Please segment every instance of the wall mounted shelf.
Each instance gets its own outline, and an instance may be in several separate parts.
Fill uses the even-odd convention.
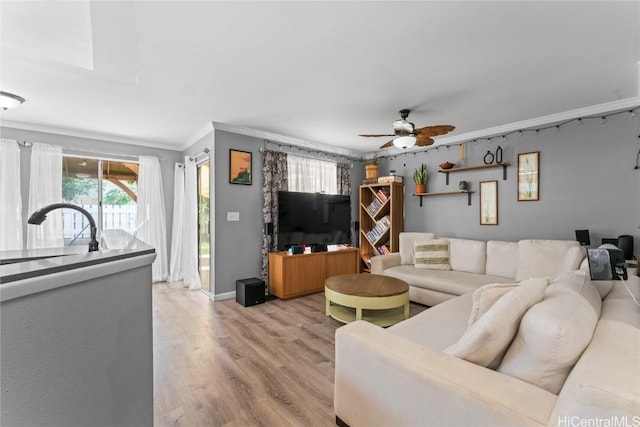
[[[464,166],[460,167],[456,167],[449,169],[441,169],[437,172],[446,174],[446,185],[449,185],[449,174],[452,173],[468,171],[487,169],[502,167],[503,169],[503,180],[507,180],[507,167],[511,165],[507,161],[502,163],[495,163],[486,165]]]
[[[452,195],[457,194],[467,194],[468,198],[468,206],[472,205],[471,204],[471,194],[475,192],[467,190],[466,190],[462,191],[457,191],[439,192],[417,193],[411,195],[416,196],[420,198],[420,207],[422,207],[422,198],[426,196]]]

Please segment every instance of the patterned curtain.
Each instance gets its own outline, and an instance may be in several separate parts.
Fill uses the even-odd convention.
[[[350,165],[346,163],[337,163],[337,194],[342,195],[351,195]]]
[[[270,236],[263,232],[262,259],[261,275],[266,284],[268,289],[268,253],[277,249],[278,217],[278,200],[277,195],[280,190],[288,190],[287,153],[272,151],[264,151],[263,156],[263,224],[271,223],[273,226],[273,234]]]

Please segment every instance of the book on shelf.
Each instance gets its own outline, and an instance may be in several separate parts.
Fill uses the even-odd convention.
[[[377,194],[378,198],[383,202],[385,202],[388,200],[389,196],[389,191],[385,188],[380,188],[379,190],[378,188]]]
[[[364,179],[362,182],[363,185],[376,184],[378,183],[378,178],[372,178],[370,179]]]

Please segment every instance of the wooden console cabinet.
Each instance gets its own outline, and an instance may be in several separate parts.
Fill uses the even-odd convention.
[[[288,299],[323,291],[325,279],[335,275],[357,273],[359,264],[359,252],[358,248],[345,247],[330,251],[306,254],[289,255],[285,252],[275,252],[269,253],[269,293],[281,299]]]

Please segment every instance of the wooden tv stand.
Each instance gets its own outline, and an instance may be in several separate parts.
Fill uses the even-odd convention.
[[[269,252],[269,293],[281,299],[288,299],[323,291],[326,278],[336,275],[358,273],[359,249],[352,247],[341,247],[325,252],[293,255],[289,255],[285,252]]]

